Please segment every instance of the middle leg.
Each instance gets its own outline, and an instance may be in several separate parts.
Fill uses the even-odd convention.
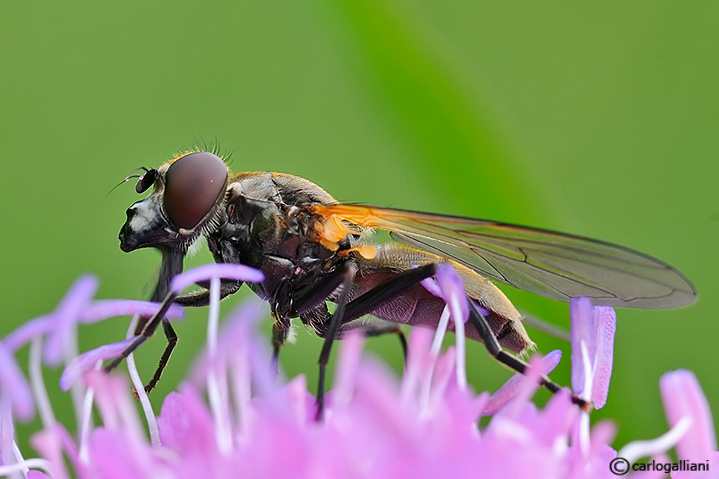
[[[430,264],[424,266],[405,271],[378,285],[348,303],[344,311],[344,323],[348,322],[370,313],[385,302],[404,292],[424,279],[435,275],[437,265]],[[519,373],[525,374],[528,364],[503,349],[488,322],[471,298],[466,297],[470,312],[468,322],[476,331],[490,354],[499,362]],[[555,393],[562,388],[546,376],[541,376],[540,384]],[[590,406],[586,401],[573,395],[571,401],[585,409]]]

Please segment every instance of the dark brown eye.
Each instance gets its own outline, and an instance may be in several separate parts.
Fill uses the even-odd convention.
[[[144,168],[146,173],[140,176],[135,188],[137,193],[142,193],[144,192],[153,185],[156,178],[157,170],[155,169],[151,169],[149,170]]]
[[[220,196],[225,190],[228,171],[224,162],[217,156],[208,152],[196,152],[182,157],[170,165],[165,176],[165,188],[163,200],[164,208],[169,220],[175,225],[187,229],[191,229],[197,226],[200,222],[210,211]]]

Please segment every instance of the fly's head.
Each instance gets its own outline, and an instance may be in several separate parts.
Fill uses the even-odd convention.
[[[223,208],[228,179],[228,169],[223,160],[213,153],[200,151],[181,155],[158,168],[148,170],[140,177],[136,187],[137,193],[142,193],[153,187],[151,194],[127,209],[127,219],[120,232],[119,236],[121,249],[126,252],[145,247],[154,247],[164,251],[173,251],[183,255],[195,240],[201,235],[210,233],[217,228]]]

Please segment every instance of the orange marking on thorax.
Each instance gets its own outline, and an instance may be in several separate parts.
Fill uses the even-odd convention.
[[[365,259],[369,260],[373,259],[377,256],[377,252],[376,248],[370,245],[364,245],[360,246],[341,251],[339,255],[344,257],[348,256],[352,251],[356,252]]]
[[[341,219],[333,215],[328,218],[326,218],[324,222],[319,221],[315,223],[315,229],[320,237],[320,243],[328,249],[335,252],[339,247],[339,242],[348,235],[352,233],[350,229],[343,223]]]
[[[349,225],[339,216],[332,214],[325,217],[323,221],[317,221],[315,224],[315,229],[319,236],[319,243],[331,251],[337,251],[339,248],[339,242],[349,235],[354,234],[358,232]],[[356,252],[365,259],[374,259],[377,255],[377,251],[375,247],[368,245],[362,245],[341,251],[339,254],[344,257],[348,256],[352,251]],[[321,205],[315,205],[316,211],[318,210]]]

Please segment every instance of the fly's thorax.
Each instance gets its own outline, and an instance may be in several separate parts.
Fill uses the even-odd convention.
[[[292,317],[293,297],[297,292],[313,287],[325,274],[331,273],[336,267],[348,259],[322,245],[318,239],[314,224],[321,219],[312,213],[310,204],[287,204],[256,178],[251,178],[255,197],[248,196],[246,185],[241,182],[229,186],[226,210],[227,221],[208,237],[208,245],[217,261],[241,263],[259,269],[265,276],[263,283],[250,286],[258,295],[270,303],[275,317],[280,319]],[[260,196],[258,187],[264,190],[261,199],[255,196]]]
[[[317,263],[322,264],[334,255],[333,251],[324,247],[318,239],[315,227],[318,217],[311,212],[311,203],[294,203],[296,198],[286,193],[282,195],[272,176],[266,173],[238,176],[228,187],[225,208],[226,221],[213,233],[208,237],[208,243],[214,256],[225,262],[239,262],[259,269],[272,276],[278,276],[284,268],[289,272],[295,269],[318,268]],[[290,266],[278,266],[279,259],[289,261]]]
[[[208,235],[208,247],[217,262],[240,263],[257,268],[261,262],[262,255],[267,251],[272,251],[277,243],[281,225],[279,210],[273,202],[260,201],[240,195],[229,195],[223,213],[225,220],[217,229]]]
[[[266,247],[275,248],[277,253],[286,258],[292,247],[297,246],[297,250],[314,257],[327,257],[331,253],[336,253],[346,260],[352,252],[366,258],[374,257],[376,252],[372,246],[367,245],[366,238],[370,236],[373,230],[334,216],[322,214],[318,208],[322,205],[336,204],[336,200],[323,189],[306,179],[296,176],[272,172],[247,172],[234,175],[230,178],[228,190],[228,208],[235,206],[245,211],[231,216],[238,215],[236,222],[247,224],[253,222],[253,215],[271,213],[276,221],[266,222],[261,230],[264,235],[261,243]],[[248,232],[253,238],[257,237],[254,226]],[[274,228],[275,235],[270,234],[269,228]],[[254,207],[246,208],[249,203],[254,203]],[[294,257],[300,257],[300,252],[294,253]],[[281,234],[282,238],[277,238],[277,233]]]

